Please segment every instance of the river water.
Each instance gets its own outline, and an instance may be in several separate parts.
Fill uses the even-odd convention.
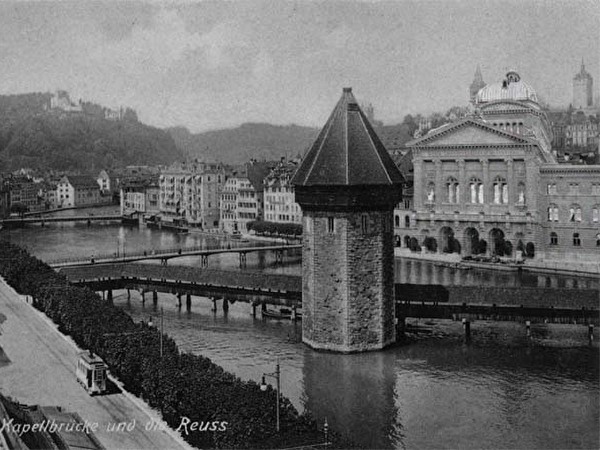
[[[240,301],[232,304],[226,316],[220,307],[213,313],[211,302],[194,296],[190,312],[178,309],[174,295],[160,294],[158,306],[164,309],[164,330],[176,339],[182,350],[202,354],[242,378],[260,381],[263,372],[273,372],[278,359],[282,372],[282,394],[290,398],[298,409],[310,411],[321,423],[326,419],[332,428],[344,434],[364,448],[598,448],[600,411],[598,347],[586,348],[585,327],[581,326],[581,343],[568,348],[533,346],[520,336],[506,336],[506,326],[501,324],[473,325],[483,337],[467,347],[458,339],[430,339],[369,354],[343,355],[314,352],[301,343],[301,325],[251,317],[249,305]],[[1,232],[4,236],[28,249],[43,260],[95,254],[196,246],[211,242],[214,237],[197,234],[180,235],[169,232],[116,225],[55,224]],[[396,282],[533,286],[542,285],[597,288],[598,279],[591,279],[527,274],[463,271],[421,261],[397,260]],[[248,254],[248,269],[276,273],[300,274],[299,258],[288,258],[283,267],[275,265],[272,254]],[[136,291],[129,301],[125,292],[116,292],[114,302],[128,311],[135,320],[147,320],[158,312],[150,302],[143,305]],[[210,258],[210,267],[237,270],[237,255],[221,255]],[[169,263],[200,266],[199,258],[185,257]],[[542,330],[551,334],[555,328]]]

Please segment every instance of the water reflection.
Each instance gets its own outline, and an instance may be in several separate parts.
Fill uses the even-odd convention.
[[[394,394],[396,374],[394,370],[394,352],[378,352],[365,354],[343,355],[317,352],[304,350],[303,370],[305,394],[305,407],[314,413],[317,419],[322,423],[326,418],[335,430],[353,438],[355,443],[364,448],[388,448],[402,445],[401,427],[396,427],[397,408]],[[355,430],[363,430],[359,435]]]

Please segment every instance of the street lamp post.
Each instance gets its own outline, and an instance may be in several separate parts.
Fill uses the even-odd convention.
[[[160,318],[160,356],[162,359],[163,355],[163,333],[164,315],[164,311],[162,306],[161,305]],[[152,317],[150,316],[148,324],[151,328],[153,325]]]
[[[276,416],[276,429],[278,433],[280,430],[280,367],[279,360],[277,360],[276,368],[275,372],[271,373],[263,373],[262,380],[260,388],[263,392],[267,390],[267,385],[265,381],[265,377],[270,377],[275,378],[277,385],[277,393]]]

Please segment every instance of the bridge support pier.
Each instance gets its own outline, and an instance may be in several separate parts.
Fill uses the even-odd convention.
[[[227,314],[229,309],[229,302],[225,296],[222,300],[222,305],[224,313],[225,314]]]
[[[127,299],[130,300],[131,298],[130,289],[127,289]]]
[[[212,297],[213,306],[212,310],[215,314],[217,310],[216,299],[217,301],[216,297]]]
[[[144,306],[145,304],[145,293],[147,293],[143,290],[141,290],[141,299]]]
[[[177,293],[178,304],[178,308],[181,309],[182,305],[182,303],[181,299],[182,295],[181,293]]]
[[[113,295],[112,290],[108,290],[107,293],[107,301],[112,304],[113,302]]]
[[[252,304],[252,315],[255,319],[256,315],[256,307],[257,305],[254,301]]]
[[[403,316],[398,315],[396,318],[396,325],[395,323],[396,331],[396,341],[397,339],[404,336],[406,325],[405,317]]]
[[[191,294],[187,293],[189,294],[186,294],[186,309],[188,312],[191,311]]]
[[[153,292],[153,304],[156,308],[158,301],[158,294],[156,290],[154,291]]]
[[[471,330],[470,323],[469,319],[462,319],[462,322],[464,330],[464,342],[468,344],[471,340]]]

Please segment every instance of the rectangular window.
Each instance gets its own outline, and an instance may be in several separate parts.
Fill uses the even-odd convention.
[[[366,215],[362,215],[361,218],[361,230],[362,234],[367,234],[368,232],[368,216]]]
[[[577,183],[570,183],[569,186],[569,194],[574,195],[580,194],[579,193],[579,184]]]
[[[334,233],[334,217],[328,217],[328,233]]]

